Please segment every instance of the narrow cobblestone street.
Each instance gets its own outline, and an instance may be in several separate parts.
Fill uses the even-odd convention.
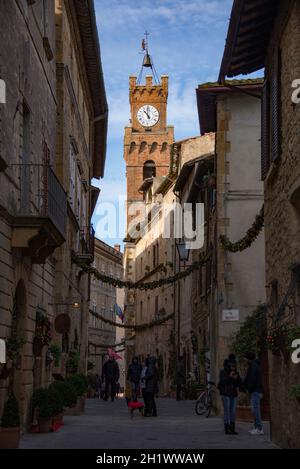
[[[263,449],[271,449],[276,447],[270,443],[267,425],[265,425],[266,435],[254,437],[248,434],[249,424],[238,423],[239,436],[227,436],[223,434],[222,422],[220,418],[212,417],[208,419],[197,416],[194,412],[194,401],[177,402],[170,399],[158,399],[159,418],[142,418],[137,414],[130,420],[124,399],[119,399],[114,403],[95,400],[87,400],[85,415],[78,417],[64,417],[65,425],[58,432],[50,434],[27,434],[23,436],[20,447],[24,449],[114,449],[118,448],[125,449],[231,449],[250,449],[254,448]]]

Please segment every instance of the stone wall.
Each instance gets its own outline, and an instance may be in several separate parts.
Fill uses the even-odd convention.
[[[29,257],[22,257],[19,252],[13,251],[11,246],[12,234],[12,216],[18,215],[20,207],[20,163],[43,163],[43,139],[50,149],[50,162],[55,160],[56,106],[56,91],[55,86],[56,74],[55,61],[49,57],[49,50],[55,53],[55,16],[54,7],[42,9],[42,1],[31,8],[27,2],[11,1],[1,3],[0,8],[2,41],[0,46],[1,74],[7,85],[7,103],[0,106],[0,148],[1,156],[8,165],[7,171],[0,173],[1,194],[0,199],[1,211],[0,226],[0,337],[7,337],[11,335],[13,304],[17,309],[17,335],[27,340],[22,349],[22,357],[13,373],[13,387],[20,405],[22,427],[25,428],[31,421],[30,400],[33,388],[46,385],[51,378],[51,367],[45,367],[45,348],[40,359],[33,358],[32,345],[35,330],[36,312],[42,312],[52,321],[54,314],[54,284],[55,262],[51,258],[43,265],[32,265]],[[0,379],[0,416],[6,399],[10,379]],[[26,137],[30,153],[25,155],[24,141],[25,137],[23,124],[25,105],[29,116],[29,133]],[[48,50],[44,48],[43,37],[48,37]],[[32,196],[35,188],[28,186],[27,190]],[[36,168],[32,169],[33,177],[37,178],[38,174],[34,172]],[[44,28],[44,14],[47,20]]]
[[[275,29],[270,47],[267,70],[271,70],[273,49],[276,45],[280,45],[282,57],[281,90],[281,121],[282,125],[281,136],[281,159],[276,167],[272,167],[265,181],[265,214],[266,236],[266,270],[269,299],[271,292],[271,282],[278,280],[278,298],[276,302],[280,305],[289,286],[291,279],[290,267],[295,263],[300,263],[300,212],[299,208],[300,192],[300,161],[299,157],[300,137],[299,129],[300,111],[300,106],[292,104],[291,97],[293,90],[291,86],[293,80],[300,78],[300,52],[299,48],[300,28],[300,7],[299,2],[294,2],[294,6],[288,13],[288,18],[279,15],[275,28],[281,28],[281,39],[279,43],[277,29]],[[270,372],[272,435],[273,441],[284,448],[299,448],[300,442],[300,420],[296,417],[299,413],[299,407],[296,401],[289,399],[288,394],[289,387],[294,384],[299,384],[300,372],[300,365],[284,362],[283,358],[270,355]],[[293,322],[300,324],[300,314],[299,307],[295,306],[296,299],[291,298],[290,302],[293,306]]]

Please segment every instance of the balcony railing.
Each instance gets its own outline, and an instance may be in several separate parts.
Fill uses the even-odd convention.
[[[14,179],[19,190],[19,198],[16,207],[16,211],[15,215],[19,217],[46,218],[50,219],[53,224],[65,239],[66,233],[67,203],[67,198],[66,193],[52,169],[49,165],[35,164],[21,164],[13,166]]]

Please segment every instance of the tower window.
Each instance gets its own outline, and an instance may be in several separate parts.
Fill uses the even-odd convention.
[[[134,142],[132,142],[130,146],[129,154],[130,153],[131,153],[135,151],[136,147],[136,143]]]
[[[165,142],[162,144],[161,151],[164,152],[167,150],[168,146],[167,142]]]
[[[142,142],[141,143],[139,151],[141,153],[146,150],[147,146],[147,142],[144,141]]]
[[[144,180],[156,176],[156,167],[154,161],[150,160],[145,162],[143,170],[143,178]]]
[[[151,146],[150,153],[152,153],[156,151],[158,147],[158,146],[157,142],[153,142]]]

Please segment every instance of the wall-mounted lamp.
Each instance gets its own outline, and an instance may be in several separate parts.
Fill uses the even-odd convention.
[[[76,301],[69,303],[64,303],[60,302],[56,303],[48,303],[48,305],[53,306],[70,306],[74,308],[75,309],[79,309],[80,307],[80,302]]]

